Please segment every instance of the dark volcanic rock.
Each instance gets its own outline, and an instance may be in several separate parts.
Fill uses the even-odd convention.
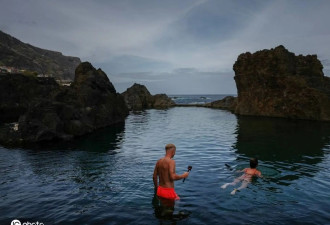
[[[121,93],[125,100],[127,105],[130,110],[140,110],[152,108],[168,108],[174,106],[175,104],[168,96],[164,94],[160,94],[152,96],[148,90],[144,85],[137,84],[135,83],[132,87],[128,88],[125,92]]]
[[[37,78],[23,75],[19,74],[0,74],[0,122],[10,122],[17,121],[20,115],[24,114],[28,109],[28,108],[31,103],[40,101],[42,99],[50,99],[53,93],[59,90],[59,86],[53,78]]]
[[[153,96],[153,108],[161,108],[159,109],[173,107],[175,105],[174,101],[165,94],[157,94]]]
[[[8,66],[20,69],[35,71],[41,74],[45,74],[52,75],[59,79],[66,79],[73,80],[74,76],[75,69],[80,63],[80,59],[76,57],[67,56],[63,56],[62,53],[43,49],[24,43],[13,37],[1,31],[0,32],[0,66]]]
[[[85,109],[87,108],[90,119],[93,119],[94,126],[100,127],[107,126],[114,123],[123,122],[125,118],[128,114],[128,110],[123,97],[117,93],[113,85],[110,81],[106,74],[100,69],[96,70],[91,64],[86,62],[81,64],[77,67],[75,79],[73,84],[73,88],[78,98],[78,102],[83,105]]]
[[[228,96],[223,99],[209,103],[207,103],[204,105],[205,107],[221,109],[228,110],[234,112],[236,108],[237,104],[237,98],[232,96]]]
[[[128,114],[128,109],[122,96],[118,94],[106,75],[102,70],[96,70],[91,64],[86,62],[81,64],[77,67],[75,80],[72,87],[60,87],[51,94],[46,97],[42,97],[30,104],[27,112],[20,116],[16,132],[13,127],[7,126],[3,127],[0,132],[0,142],[4,143],[31,142],[37,142],[58,139],[68,139],[91,132],[99,128],[108,126],[116,123],[123,122]]]
[[[323,67],[316,55],[298,56],[290,52],[282,46],[279,46],[274,49],[259,51],[253,54],[248,52],[240,55],[234,65],[235,77],[238,93],[238,99],[235,113],[243,115],[251,115],[305,119],[330,121],[330,78],[324,76],[322,71]]]
[[[132,87],[128,88],[125,92],[121,93],[124,98],[127,105],[130,110],[140,110],[150,108],[152,107],[152,96],[145,86],[143,85],[137,84],[135,83]]]

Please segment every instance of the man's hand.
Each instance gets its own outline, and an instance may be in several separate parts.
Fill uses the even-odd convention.
[[[182,176],[184,177],[182,178],[187,178],[189,176],[189,172],[185,172]]]

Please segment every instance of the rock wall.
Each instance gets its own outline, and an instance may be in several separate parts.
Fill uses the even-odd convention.
[[[41,96],[29,105],[27,112],[20,116],[17,127],[7,126],[2,126],[0,133],[0,143],[12,143],[12,144],[46,141],[58,139],[69,139],[89,133],[99,128],[108,126],[112,124],[123,122],[128,114],[128,109],[122,96],[118,94],[106,75],[101,69],[96,70],[90,63],[86,62],[79,65],[76,70],[74,84],[70,87],[58,87],[51,91],[45,96]]]
[[[235,63],[233,67],[235,74],[234,78],[236,83],[238,94],[237,104],[235,112],[242,115],[250,115],[291,118],[330,121],[330,78],[325,76],[322,71],[323,67],[316,55],[298,56],[290,52],[281,45],[273,49],[259,51],[253,54],[248,52],[240,55]]]
[[[42,99],[46,99],[50,98],[54,92],[59,90],[59,86],[53,78],[38,78],[26,76],[19,74],[0,74],[0,122],[11,122],[18,121],[19,116],[25,113],[28,109],[29,105]]]

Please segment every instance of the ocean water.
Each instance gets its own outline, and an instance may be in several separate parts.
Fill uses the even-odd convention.
[[[170,98],[177,104],[194,104],[192,105],[199,104],[203,104],[215,101],[220,100],[229,95],[169,95]],[[231,95],[229,96],[233,96],[235,95]]]
[[[21,148],[10,148],[0,147],[0,224],[9,224],[16,218],[22,222],[41,222],[45,224],[207,224],[329,224],[330,218],[330,124],[317,122],[248,117],[238,117],[226,111],[196,107],[179,107],[166,110],[150,110],[129,114],[125,124],[105,129],[69,142],[61,142]],[[154,195],[152,176],[156,161],[164,155],[164,146],[168,143],[176,143],[176,172],[180,174],[186,171],[188,164],[193,168],[186,182],[176,181],[175,188],[181,199],[175,202],[174,211],[168,214]],[[219,187],[241,175],[234,170],[246,167],[250,157],[258,157],[260,169],[265,177],[254,179],[246,189],[231,195],[232,187],[223,190]]]

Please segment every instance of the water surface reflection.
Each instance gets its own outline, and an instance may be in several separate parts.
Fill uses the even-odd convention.
[[[330,158],[330,132],[329,125],[312,122],[245,117],[237,117],[227,111],[190,107],[188,108],[174,108],[167,110],[149,110],[137,113],[132,113],[127,117],[125,125],[105,129],[69,142],[62,142],[30,147],[25,149],[11,149],[0,147],[0,224],[9,224],[13,218],[31,218],[31,221],[42,221],[46,224],[216,224],[325,224],[330,220],[328,191],[330,184],[329,168]],[[152,175],[156,161],[165,154],[164,145],[171,141],[177,145],[176,166],[177,173],[183,173],[189,164],[193,166],[192,173],[185,182],[176,182],[175,188],[181,199],[175,203],[174,210],[166,217],[166,209],[154,195]],[[219,188],[222,184],[233,180],[238,175],[225,167],[225,162],[234,165],[248,164],[248,157],[259,156],[261,166],[276,169],[280,176],[256,180],[244,190],[234,196],[230,196],[230,191]]]

